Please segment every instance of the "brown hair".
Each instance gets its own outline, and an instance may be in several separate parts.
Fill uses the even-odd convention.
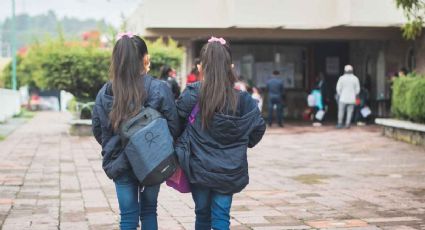
[[[138,114],[146,98],[146,94],[143,82],[142,71],[147,72],[143,69],[142,60],[148,52],[146,44],[140,37],[136,36],[131,37],[123,35],[116,43],[113,49],[110,70],[110,75],[112,82],[112,90],[114,97],[112,109],[109,115],[113,131],[118,131],[121,124],[123,122]]]
[[[203,80],[200,91],[200,97],[199,102],[202,125],[204,128],[208,128],[210,122],[216,112],[224,113],[226,111],[231,111],[235,114],[238,99],[237,94],[234,88],[234,85],[237,79],[232,69],[232,60],[230,48],[227,44],[224,45],[219,42],[207,42],[202,48],[200,56],[202,68]]]

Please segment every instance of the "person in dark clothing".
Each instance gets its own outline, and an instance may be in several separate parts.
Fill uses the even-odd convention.
[[[113,50],[111,69],[112,80],[105,84],[97,94],[92,119],[92,130],[95,138],[102,147],[103,167],[108,177],[114,180],[121,216],[120,229],[129,229],[134,230],[138,227],[140,219],[142,229],[158,229],[157,220],[157,201],[160,185],[141,187],[131,168],[121,143],[119,132],[121,124],[139,113],[143,106],[153,108],[160,112],[167,121],[170,131],[175,139],[180,135],[180,125],[173,95],[166,84],[147,75],[150,63],[146,44],[141,38],[130,33],[126,33],[119,36]]]
[[[165,65],[160,69],[162,69],[161,74],[160,80],[161,80],[167,83],[167,84],[170,88],[171,89],[175,99],[176,99],[180,96],[181,90],[179,85],[175,78],[175,77],[172,76],[174,71],[170,66]]]
[[[189,84],[191,84],[196,82],[200,80],[199,77],[199,72],[197,68],[197,67],[200,63],[199,57],[198,59],[197,57],[194,61],[194,66],[193,66],[191,71],[189,75],[188,74],[186,83]]]
[[[360,125],[364,124],[366,120],[366,117],[363,117],[362,113],[361,112],[362,109],[368,106],[369,95],[369,91],[367,89],[365,85],[363,85],[360,90],[360,92],[358,96],[358,101],[356,104],[354,114],[354,122]]]
[[[199,69],[203,81],[188,85],[177,102],[177,109],[182,124],[187,124],[183,133],[176,143],[176,152],[181,166],[189,179],[195,204],[196,223],[195,221],[195,230],[217,229],[224,230],[229,229],[230,223],[230,211],[233,194],[241,191],[245,188],[249,181],[248,173],[247,148],[252,148],[261,140],[266,128],[265,123],[258,108],[257,104],[248,93],[234,89],[234,83],[238,80],[231,69],[232,63],[230,48],[224,39],[212,38],[203,47],[201,51],[201,62]],[[188,124],[187,117],[199,108],[193,123]]]
[[[399,70],[398,75],[398,77],[405,77],[409,74],[409,70],[405,67],[403,67]]]
[[[317,80],[315,86],[318,90],[319,89],[322,96],[322,101],[323,107],[326,107],[327,105],[327,86],[325,78],[325,75],[321,72],[320,72]]]
[[[284,85],[283,80],[278,78],[279,74],[280,74],[279,71],[274,70],[273,73],[272,78],[267,81],[266,85],[268,93],[268,122],[269,126],[272,126],[273,120],[273,116],[274,108],[276,107],[277,118],[279,126],[283,128],[283,105],[284,89]]]

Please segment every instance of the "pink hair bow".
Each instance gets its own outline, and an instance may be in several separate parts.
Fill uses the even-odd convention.
[[[212,36],[208,41],[209,43],[214,42],[220,42],[223,46],[224,44],[225,46],[226,42],[223,38],[219,38],[215,37]]]
[[[123,37],[124,36],[128,36],[126,37],[132,38],[134,36],[133,32],[121,32],[117,34],[116,39],[117,41]]]

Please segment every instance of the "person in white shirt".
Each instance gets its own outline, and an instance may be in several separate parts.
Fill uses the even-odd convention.
[[[359,80],[353,73],[353,67],[350,65],[346,65],[344,68],[344,74],[338,80],[336,89],[338,98],[338,121],[337,128],[343,128],[343,120],[345,112],[347,112],[346,117],[345,127],[349,129],[352,117],[352,116],[356,100],[356,96],[360,93],[360,85]]]

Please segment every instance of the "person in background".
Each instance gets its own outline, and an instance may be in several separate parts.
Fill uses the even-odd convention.
[[[235,89],[246,92],[248,89],[248,84],[244,81],[244,77],[241,75],[238,80],[235,84]]]
[[[260,112],[262,111],[263,101],[263,99],[258,89],[259,88],[253,87],[248,87],[247,91],[251,94],[252,98],[257,102],[259,110],[260,110]]]
[[[274,109],[276,106],[276,109],[278,124],[281,127],[283,127],[283,103],[284,89],[284,85],[283,80],[278,78],[280,74],[280,72],[276,70],[274,70],[271,78],[266,82],[266,86],[268,93],[268,125],[272,127],[273,119],[273,115]]]
[[[322,100],[321,102],[323,106],[324,109],[326,109],[327,101],[327,90],[325,76],[322,72],[320,72],[318,78],[316,82],[316,89],[320,90]]]
[[[180,95],[180,87],[175,78],[176,74],[174,69],[167,65],[163,65],[161,69],[162,69],[160,79],[161,80],[167,83],[167,84],[170,88],[176,100]]]
[[[313,126],[322,126],[322,122],[324,117],[325,107],[323,101],[323,95],[319,85],[318,85],[312,90],[311,95],[312,95],[314,99],[313,116]],[[324,115],[319,115],[319,113],[321,113]]]
[[[356,100],[356,105],[355,110],[354,121],[358,126],[362,126],[365,125],[366,117],[363,117],[363,115],[361,111],[363,108],[367,107],[367,102],[369,98],[369,92],[364,84],[361,88],[360,92]]]
[[[350,65],[346,65],[344,68],[344,74],[338,80],[336,88],[338,101],[338,122],[337,127],[338,129],[343,128],[343,121],[344,115],[346,112],[346,118],[345,127],[350,128],[351,121],[356,100],[356,96],[360,93],[360,85],[359,80],[353,73],[353,67]]]
[[[406,77],[409,72],[406,67],[402,67],[399,71],[398,73],[398,77]]]
[[[198,58],[197,57],[194,61],[195,64],[190,73],[187,77],[187,84],[191,84],[196,82],[200,80],[199,77],[199,72],[197,66],[198,65],[200,64],[200,59]]]

